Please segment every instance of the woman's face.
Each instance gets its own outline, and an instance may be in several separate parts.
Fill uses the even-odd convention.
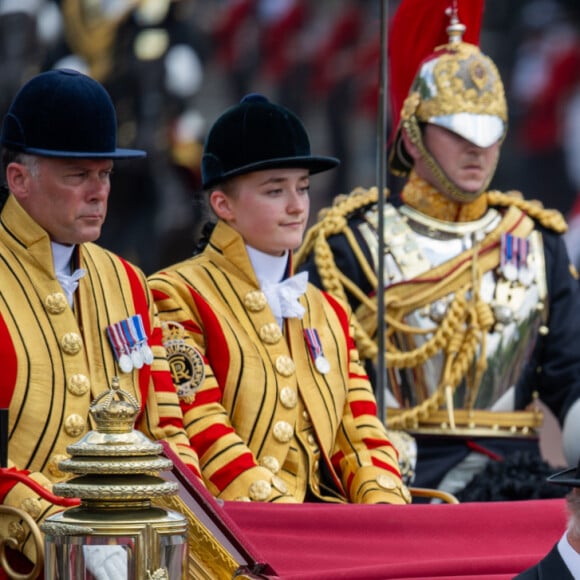
[[[310,201],[309,196],[309,172],[305,169],[282,169],[259,170],[232,179],[228,186],[228,194],[221,190],[214,190],[210,196],[210,202],[216,215],[225,221],[241,235],[246,244],[262,252],[272,255],[282,255],[285,251],[294,249],[301,245],[309,214]]]

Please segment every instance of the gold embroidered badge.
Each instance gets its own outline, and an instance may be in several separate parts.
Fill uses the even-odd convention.
[[[201,355],[195,347],[187,343],[185,339],[185,329],[177,321],[163,322],[163,330],[164,346],[166,350],[172,377],[179,399],[187,403],[192,403],[195,398],[195,394],[201,385],[205,377],[205,366]]]

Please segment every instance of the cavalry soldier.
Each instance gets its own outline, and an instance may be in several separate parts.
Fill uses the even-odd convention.
[[[391,171],[408,177],[400,195],[401,205],[384,204],[384,256],[379,257],[378,189],[359,189],[340,197],[308,234],[296,260],[311,273],[311,280],[339,298],[348,299],[356,314],[357,342],[362,358],[377,362],[377,303],[379,259],[383,260],[385,276],[385,339],[388,382],[386,396],[388,427],[413,433],[419,450],[414,485],[438,488],[456,494],[492,459],[501,459],[520,451],[534,463],[539,460],[538,430],[543,419],[534,399],[538,397],[551,409],[564,427],[564,442],[570,463],[577,462],[580,403],[580,358],[576,349],[580,339],[580,292],[575,270],[571,267],[561,234],[567,229],[561,214],[524,200],[520,194],[488,190],[506,133],[508,116],[504,88],[495,63],[476,46],[483,2],[467,1],[454,8],[446,39],[439,36],[445,28],[444,6],[439,14],[432,3],[404,0],[395,16],[390,36],[393,108],[400,113],[389,157]]]

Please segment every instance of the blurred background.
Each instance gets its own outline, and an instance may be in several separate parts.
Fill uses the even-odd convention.
[[[369,187],[377,183],[377,130],[381,0],[126,0],[0,0],[0,112],[2,116],[19,86],[34,74],[55,67],[72,67],[91,75],[106,85],[118,110],[119,146],[147,149],[147,160],[116,163],[108,217],[100,243],[141,266],[148,273],[190,256],[207,217],[198,167],[205,133],[218,115],[248,92],[260,92],[295,111],[303,118],[316,153],[338,156],[342,161],[340,168],[312,179],[313,216],[335,196],[358,186]],[[562,211],[575,227],[580,186],[580,8],[578,0],[487,0],[480,46],[497,64],[505,83],[511,123],[493,187],[504,191],[514,189]],[[576,227],[570,229],[572,254],[580,244]],[[390,174],[387,181],[395,199],[400,185]],[[399,0],[388,0],[388,16],[393,15]]]

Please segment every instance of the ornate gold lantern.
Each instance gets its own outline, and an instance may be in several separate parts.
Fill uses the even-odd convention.
[[[72,458],[59,463],[59,467],[62,471],[79,475],[66,482],[55,484],[53,490],[57,496],[81,498],[81,505],[50,516],[40,527],[45,535],[45,578],[65,580],[73,579],[120,580],[174,580],[186,578],[187,552],[187,521],[182,514],[153,505],[153,500],[177,493],[177,484],[158,477],[157,472],[172,469],[172,461],[160,456],[163,449],[161,444],[150,441],[144,434],[132,429],[140,406],[133,396],[119,388],[118,379],[114,379],[112,388],[95,399],[90,409],[97,428],[66,449]]]

